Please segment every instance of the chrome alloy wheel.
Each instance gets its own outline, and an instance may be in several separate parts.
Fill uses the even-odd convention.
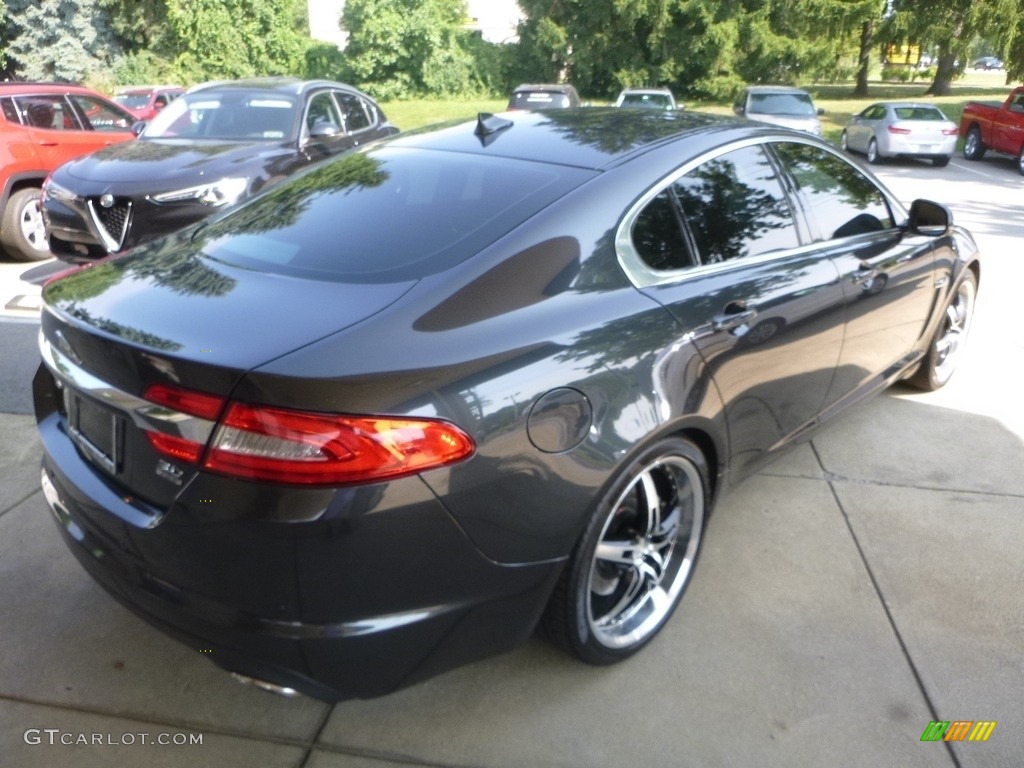
[[[957,363],[957,359],[966,341],[973,313],[976,291],[974,280],[965,279],[960,283],[956,294],[947,307],[940,332],[935,341],[935,378],[940,383],[945,383],[952,375]]]
[[[596,545],[588,579],[587,619],[594,639],[607,648],[619,649],[637,645],[656,632],[673,609],[692,572],[704,521],[705,502],[702,479],[696,467],[686,458],[674,455],[663,455],[642,469],[613,505]]]

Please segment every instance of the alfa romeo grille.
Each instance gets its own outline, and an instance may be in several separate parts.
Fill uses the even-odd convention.
[[[87,204],[95,227],[98,232],[107,251],[112,252],[120,250],[128,230],[132,205],[130,201],[120,201],[116,200],[112,206],[106,207],[99,204],[97,200],[89,200]]]

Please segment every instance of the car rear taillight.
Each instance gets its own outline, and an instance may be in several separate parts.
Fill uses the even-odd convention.
[[[152,446],[161,455],[182,462],[201,465],[206,470],[242,479],[301,485],[343,485],[384,481],[452,464],[471,456],[476,446],[470,437],[455,425],[443,420],[386,416],[345,415],[303,411],[235,402],[225,403],[224,398],[166,385],[153,385],[146,390],[144,399],[182,416],[164,420],[175,429],[160,429],[160,414],[153,415],[154,429],[145,432]],[[194,422],[189,430],[181,427],[188,421]],[[212,434],[210,440],[193,438]]]
[[[948,128],[942,129],[942,134],[949,136],[958,135],[959,131],[958,127]]]
[[[912,133],[910,132],[912,131],[908,128],[899,127],[894,125],[890,125],[886,127],[889,133],[896,134],[904,135]]]

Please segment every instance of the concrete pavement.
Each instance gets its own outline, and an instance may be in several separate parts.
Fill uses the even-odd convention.
[[[950,175],[915,165],[882,167],[887,181],[908,201],[927,177],[926,196],[954,201],[954,211],[978,236],[986,257],[975,325],[964,365],[947,389],[927,396],[899,387],[860,406],[739,488],[712,515],[693,583],[675,617],[652,645],[624,664],[609,668],[586,668],[536,639],[511,654],[454,671],[386,698],[329,705],[303,698],[288,700],[237,685],[207,659],[166,638],[123,609],[88,578],[60,541],[38,488],[39,447],[31,416],[0,415],[0,766],[276,766],[326,768],[557,766],[780,766],[1020,766],[1024,755],[1024,472],[1024,410],[1020,405],[1020,377],[1024,367],[1017,296],[1024,279],[1019,243],[1024,235],[1024,181],[996,165],[996,182],[973,184],[978,164],[958,171],[956,185],[937,191],[933,179]],[[985,720],[998,722],[987,743],[932,743],[919,740],[931,720]]]

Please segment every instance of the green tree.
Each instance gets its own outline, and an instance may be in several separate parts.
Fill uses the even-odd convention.
[[[346,78],[383,100],[424,95],[451,96],[480,91],[481,84],[474,74],[473,61],[466,48],[466,32],[463,25],[467,15],[464,0],[348,0],[342,13],[341,26],[350,36],[345,50]]]
[[[936,75],[927,93],[934,95],[948,95],[951,91],[952,81],[961,74],[966,64],[972,42],[977,36],[986,36],[1012,25],[1020,16],[1020,0],[893,0],[892,12],[887,21],[886,35],[891,40],[917,43],[926,48],[934,48],[938,54]]]
[[[298,0],[165,0],[170,47],[176,54],[175,62],[184,79],[192,81],[217,78],[231,78],[261,75],[300,75],[304,68],[304,52],[309,39],[296,28]]]
[[[5,16],[7,41],[5,55],[19,75],[27,79],[42,80],[75,81],[84,79],[90,72],[107,66],[120,48],[106,8],[97,0],[7,0]]]

